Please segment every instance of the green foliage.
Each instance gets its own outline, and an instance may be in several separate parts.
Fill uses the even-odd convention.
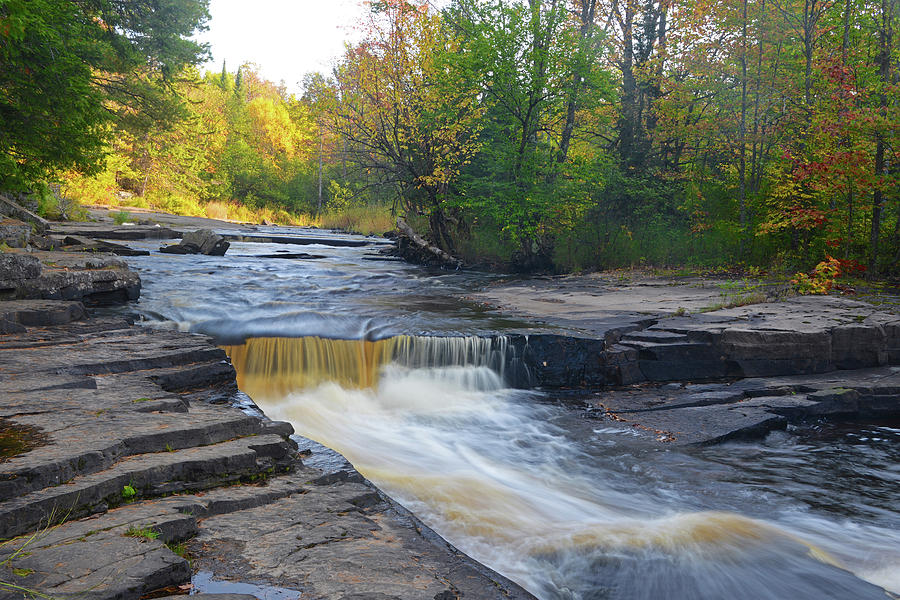
[[[129,212],[125,211],[119,211],[111,214],[114,221],[117,225],[121,225],[132,220],[132,216]]]
[[[189,551],[185,543],[166,542],[166,547],[175,554],[180,557],[192,562],[193,558],[194,558]]]
[[[810,274],[802,273],[797,273],[791,281],[798,293],[802,295],[819,295],[829,293],[834,286],[837,279],[842,273],[841,262],[834,258],[828,256],[825,261],[819,262]]]
[[[188,67],[192,50],[183,28],[160,24],[164,15],[182,24],[201,23],[204,2],[164,0],[157,13],[143,0],[126,16],[109,0],[89,5],[110,13],[115,35],[99,37],[86,5],[55,0],[0,0],[0,116],[7,102],[25,115],[11,112],[10,134],[0,140],[0,184],[21,187],[62,168],[96,171],[93,177],[65,174],[64,196],[116,206],[121,200],[183,214],[251,221],[290,222],[381,232],[399,212],[434,243],[475,263],[506,269],[565,271],[643,265],[754,266],[784,273],[809,270],[826,253],[900,274],[900,170],[896,135],[900,122],[896,35],[899,0],[876,3],[741,3],[633,3],[615,10],[595,1],[456,0],[439,13],[425,0],[375,3],[360,25],[360,41],[349,46],[332,76],[307,75],[302,98],[262,79],[251,64],[201,75]],[[165,79],[186,102],[179,107],[156,92]],[[67,76],[73,84],[31,99],[48,81]],[[815,271],[796,277],[802,289],[817,289]],[[136,92],[147,102],[126,102],[116,90]],[[47,52],[60,46],[69,54],[47,64]],[[178,42],[151,52],[153,37]],[[176,58],[143,67],[156,53]],[[119,55],[122,68],[97,68]],[[144,37],[123,33],[144,31],[143,25],[159,28]],[[19,67],[34,61],[33,76]],[[119,36],[122,47],[106,47]]]
[[[0,116],[4,125],[0,142],[0,190],[27,190],[36,183],[69,168],[89,173],[97,172],[113,122],[126,129],[171,119],[178,112],[165,83],[185,65],[199,61],[205,51],[188,37],[205,22],[207,0],[138,0],[126,3],[103,0],[86,4],[62,0],[3,0],[0,4]]]
[[[160,534],[159,532],[154,530],[149,526],[141,528],[138,528],[134,526],[130,526],[123,535],[127,537],[137,538],[151,540],[155,540],[159,538]]]
[[[125,485],[122,490],[121,495],[124,500],[129,501],[134,499],[137,494],[137,490],[133,486],[129,485]]]
[[[65,195],[61,195],[58,190],[44,184],[34,185],[35,190],[31,197],[37,204],[37,214],[46,219],[58,221],[86,221],[88,216],[86,210],[76,201]]]

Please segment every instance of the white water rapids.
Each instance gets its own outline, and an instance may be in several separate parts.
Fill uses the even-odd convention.
[[[730,503],[693,497],[689,494],[735,494],[712,478],[704,482],[703,464],[689,455],[644,448],[628,450],[627,432],[615,429],[593,431],[587,444],[575,442],[556,422],[565,412],[527,392],[505,389],[499,375],[485,367],[408,368],[388,366],[375,389],[350,389],[331,382],[276,398],[253,397],[269,417],[291,421],[299,433],[342,452],[358,470],[464,552],[518,582],[540,598],[716,599],[885,598],[884,592],[855,577],[900,592],[900,532],[826,519],[779,502],[767,507],[768,494],[738,489],[739,502],[770,518],[751,518],[713,507]]]
[[[267,342],[242,356],[242,387],[271,418],[290,420],[298,433],[340,451],[367,477],[464,552],[514,580],[542,599],[701,600],[851,600],[887,597],[877,586],[900,592],[900,431],[893,422],[829,430],[817,424],[799,433],[774,433],[764,440],[704,448],[678,448],[643,441],[618,424],[590,419],[542,394],[506,389],[492,360],[462,360],[475,345],[432,344],[426,361],[415,355],[423,346],[369,342],[361,350],[324,343],[288,344]],[[470,272],[431,272],[410,265],[365,260],[367,248],[306,247],[328,258],[314,261],[285,261],[252,256],[285,250],[276,246],[235,242],[228,257],[155,255],[128,259],[145,283],[138,314],[154,326],[176,326],[213,335],[223,344],[241,344],[246,338],[319,336],[379,340],[398,335],[489,335],[513,329],[533,331],[537,324],[516,322],[462,299],[494,277]],[[157,241],[132,244],[156,251]]]

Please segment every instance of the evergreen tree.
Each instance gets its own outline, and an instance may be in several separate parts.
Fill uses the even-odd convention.
[[[125,3],[112,0],[73,2],[66,0],[0,0],[0,189],[24,190],[37,181],[67,168],[88,171],[97,167],[111,124],[131,129],[145,128],[156,122],[167,122],[179,115],[171,93],[172,80],[186,65],[199,62],[205,55],[205,48],[188,38],[206,22],[208,0],[135,0]]]

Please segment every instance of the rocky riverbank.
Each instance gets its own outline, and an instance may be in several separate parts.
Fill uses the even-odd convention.
[[[120,226],[107,221],[88,225],[48,224],[43,236],[54,250],[0,252],[0,427],[5,453],[0,464],[0,566],[0,597],[19,598],[30,589],[51,597],[132,598],[190,591],[250,593],[256,597],[360,599],[529,598],[530,594],[454,549],[333,454],[330,462],[297,450],[310,446],[286,424],[269,422],[235,386],[235,372],[223,352],[203,336],[134,326],[121,318],[97,317],[92,308],[136,299],[141,282],[102,240],[175,239],[191,228],[212,226],[231,240],[291,244],[373,245],[367,240],[261,233],[240,225],[172,220]],[[625,282],[616,276],[525,280],[491,287],[477,299],[541,325],[505,337],[513,351],[509,372],[523,386],[539,386],[594,419],[624,425],[652,441],[672,445],[708,444],[756,436],[813,418],[891,420],[900,417],[900,320],[894,310],[847,298],[786,298],[778,285],[653,278]]]
[[[793,423],[817,419],[877,421],[900,419],[900,319],[898,297],[882,295],[875,303],[837,296],[789,297],[779,285],[754,282],[646,277],[625,281],[616,276],[591,275],[541,279],[491,286],[478,299],[559,332],[512,336],[510,340],[523,367],[516,370],[519,385],[544,387],[557,397],[566,398],[571,388],[580,390],[570,401],[586,407],[589,416],[631,425],[640,434],[666,443],[703,444],[760,436]]]
[[[0,414],[4,424],[35,432],[28,451],[5,459],[0,467],[0,538],[11,539],[0,548],[0,597],[22,597],[13,585],[53,597],[136,598],[154,590],[191,583],[191,563],[218,578],[270,584],[295,591],[298,598],[449,598],[464,593],[467,598],[526,598],[530,595],[454,550],[349,468],[329,474],[303,465],[288,424],[271,422],[234,407],[234,373],[223,352],[200,336],[138,328],[116,319],[91,319],[47,327],[31,327],[27,332],[0,338],[0,363],[2,367]]]
[[[0,254],[0,398],[0,540],[0,598],[45,597],[54,598],[133,599],[199,591],[254,592],[256,597],[359,599],[531,598],[523,589],[457,551],[346,464],[324,470],[305,465],[289,424],[268,421],[236,387],[234,371],[224,353],[203,336],[138,327],[120,318],[91,317],[91,308],[136,299],[141,280],[115,258],[92,254],[10,251]],[[158,227],[119,228],[121,235],[155,237]],[[104,237],[117,232],[102,223],[93,234]],[[50,233],[72,235],[63,225],[53,225]]]

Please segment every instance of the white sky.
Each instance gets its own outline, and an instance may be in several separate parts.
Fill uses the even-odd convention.
[[[212,60],[204,67],[213,72],[220,72],[223,59],[232,73],[244,62],[256,63],[265,78],[277,83],[283,80],[289,91],[298,93],[304,73],[315,71],[330,73],[333,62],[342,55],[345,41],[354,41],[359,18],[367,10],[360,0],[211,0],[209,30],[198,38],[211,46]]]

